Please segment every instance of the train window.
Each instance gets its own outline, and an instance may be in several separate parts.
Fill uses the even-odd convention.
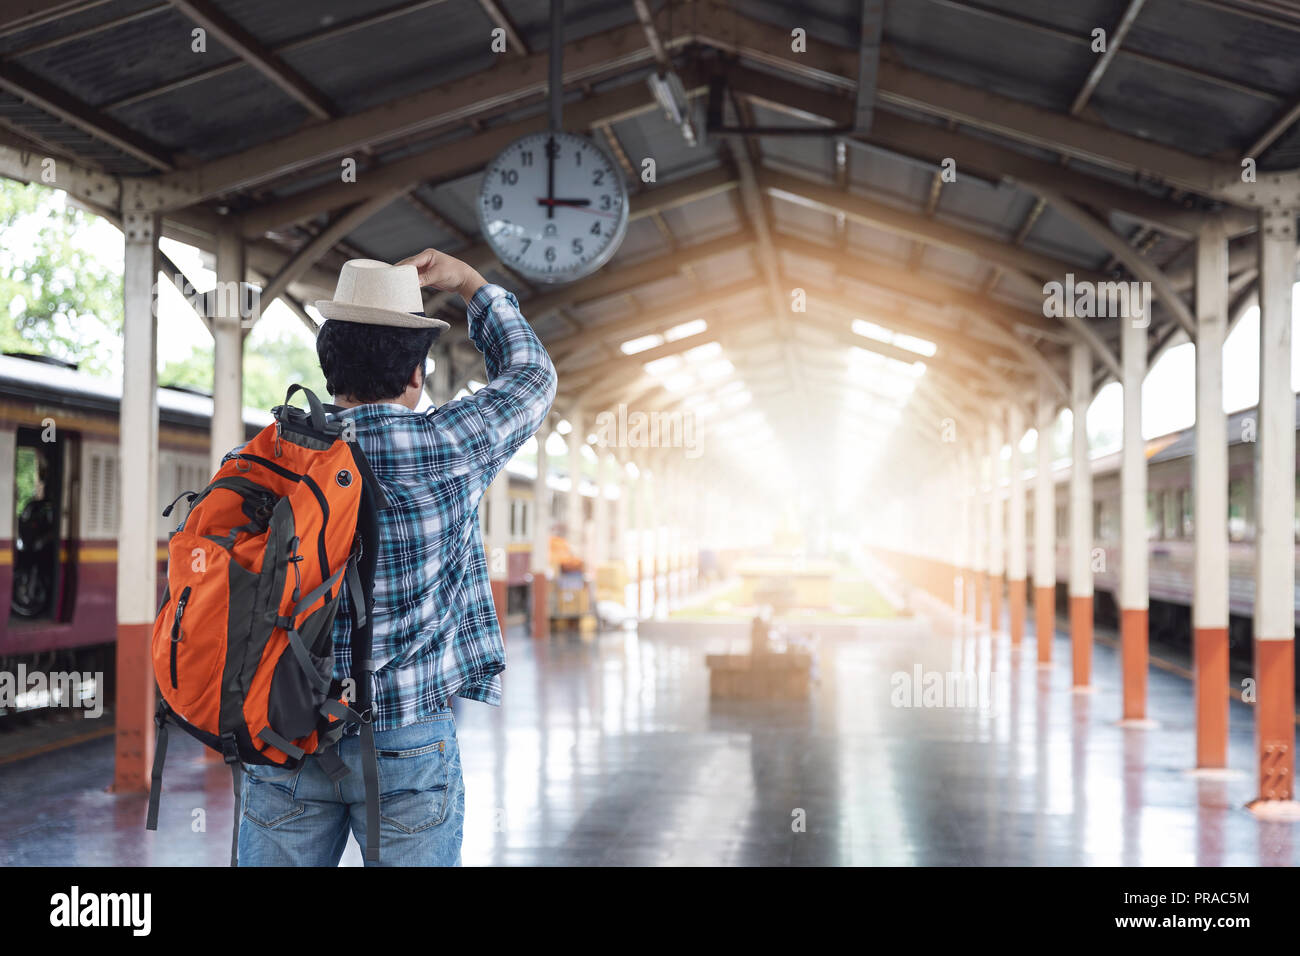
[[[1245,478],[1230,480],[1228,492],[1228,525],[1229,539],[1233,541],[1244,541],[1253,539],[1253,525],[1250,501],[1250,482]]]
[[[1194,500],[1193,493],[1190,487],[1182,490],[1182,499],[1181,517],[1182,537],[1191,540],[1194,536]]]
[[[1163,529],[1162,536],[1166,539],[1175,539],[1180,537],[1181,527],[1181,516],[1180,511],[1184,497],[1187,493],[1186,489],[1178,489],[1164,493],[1163,498],[1162,519]]]
[[[40,428],[19,428],[16,435],[14,488],[15,530],[13,545],[13,578],[11,598],[11,615],[22,619],[55,618],[62,576],[60,572],[61,528],[63,516],[63,443],[59,441],[44,442]]]
[[[1162,537],[1164,504],[1166,494],[1163,490],[1158,492],[1148,492],[1146,504],[1146,530],[1148,540],[1158,540]]]
[[[1095,501],[1093,507],[1093,535],[1095,540],[1110,540],[1113,536],[1113,530],[1112,526],[1113,520],[1112,509],[1103,502]]]

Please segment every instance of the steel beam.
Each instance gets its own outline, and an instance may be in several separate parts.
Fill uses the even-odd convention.
[[[307,80],[277,57],[247,30],[208,0],[168,0],[173,6],[220,41],[224,45],[301,105],[316,119],[329,119],[336,114],[336,109],[319,90],[315,89]]]

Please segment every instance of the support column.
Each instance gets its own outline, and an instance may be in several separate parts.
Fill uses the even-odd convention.
[[[586,439],[582,409],[572,408],[568,419],[571,425],[571,430],[568,437],[568,457],[569,487],[566,502],[565,534],[570,550],[575,556],[584,557],[584,513],[581,491],[582,460],[581,449]]]
[[[1070,350],[1071,368],[1072,445],[1070,481],[1069,541],[1070,565],[1069,592],[1073,687],[1079,690],[1091,684],[1091,658],[1093,635],[1093,601],[1094,587],[1091,559],[1093,542],[1092,485],[1086,418],[1091,399],[1092,360],[1089,348],[1084,342],[1074,342]]]
[[[1055,489],[1052,471],[1052,436],[1055,407],[1051,385],[1045,377],[1040,377],[1036,411],[1036,424],[1038,439],[1034,492],[1035,502],[1034,588],[1038,660],[1040,664],[1050,664],[1055,630],[1056,570],[1056,516]]]
[[[1008,410],[1008,436],[1011,452],[1009,471],[1009,493],[1007,573],[1011,642],[1013,646],[1019,645],[1023,639],[1026,609],[1027,550],[1025,512],[1025,491],[1021,461],[1020,443],[1025,433],[1024,412],[1018,404],[1012,403]]]
[[[537,458],[537,473],[534,482],[533,517],[533,538],[531,550],[531,598],[532,638],[545,640],[550,634],[550,578],[550,551],[552,496],[549,484],[549,473],[546,443],[549,434],[544,426],[536,435],[538,445]]]
[[[646,468],[646,461],[643,457],[638,463],[637,489],[636,538],[636,571],[637,582],[636,595],[638,619],[646,619],[653,615],[653,599],[648,591],[649,577],[651,573],[650,546],[650,494],[649,474]]]
[[[593,528],[592,569],[598,574],[601,567],[609,562],[609,502],[606,485],[609,473],[608,464],[609,450],[596,446],[598,457],[595,470],[596,478],[596,495],[593,500],[592,523]]]
[[[504,465],[489,487],[487,494],[489,503],[486,540],[490,587],[499,628],[504,639],[506,631],[507,599],[511,505],[509,498],[507,469]]]
[[[613,545],[613,557],[618,573],[618,580],[626,581],[629,575],[627,558],[630,512],[629,498],[630,484],[625,461],[617,460],[615,469],[614,483],[618,496],[615,503],[615,511]],[[626,604],[626,585],[620,597],[619,604]]]
[[[119,515],[117,585],[116,711],[114,792],[146,792],[149,788],[154,745],[155,684],[150,644],[159,595],[157,522],[158,498],[157,324],[154,305],[159,264],[158,249],[160,219],[152,214],[125,213],[122,220],[125,243],[124,274],[124,333],[123,390],[120,408],[119,449]]]
[[[971,475],[969,450],[963,445],[958,451],[956,486],[959,506],[958,563],[956,578],[954,584],[955,609],[959,615],[969,614],[972,609],[970,591],[972,558],[971,554],[973,537],[972,528],[973,517],[970,491]]]
[[[989,532],[988,536],[989,552],[989,623],[991,635],[995,635],[1000,631],[1003,593],[1003,577],[1005,569],[1005,554],[1003,508],[1000,491],[1002,427],[996,415],[988,424],[988,444],[987,457],[990,477],[989,506]]]
[[[1225,691],[1230,681],[1228,632],[1229,616],[1227,420],[1223,404],[1223,347],[1227,331],[1229,300],[1229,265],[1227,236],[1222,221],[1216,218],[1207,221],[1197,238],[1196,279],[1196,407],[1193,526],[1195,535],[1193,606],[1194,689],[1196,718],[1196,767],[1201,768],[1227,768],[1229,700]]]
[[[246,440],[243,419],[242,370],[244,333],[241,311],[245,273],[245,256],[243,239],[238,229],[232,225],[221,230],[217,236],[216,261],[217,284],[214,296],[215,306],[210,317],[214,346],[213,413],[210,425],[210,473],[215,474],[225,453]]]
[[[1256,447],[1256,549],[1254,627],[1257,692],[1256,719],[1260,800],[1291,800],[1293,790],[1294,724],[1295,502],[1295,417],[1291,375],[1292,290],[1296,255],[1296,208],[1261,211],[1259,233],[1260,361],[1258,441]]]
[[[648,528],[649,614],[652,619],[656,615],[661,597],[661,589],[659,581],[662,548],[659,530],[659,520],[663,486],[660,459],[655,459],[655,470],[649,477],[647,488],[649,501],[648,508]]]
[[[985,461],[983,451],[983,441],[977,436],[973,443],[973,471],[972,498],[974,517],[974,531],[972,552],[973,560],[972,575],[974,585],[972,589],[973,620],[977,626],[981,621],[985,602],[984,597],[988,564],[988,551],[986,530],[987,522],[987,497],[983,487]]]
[[[1146,527],[1147,463],[1141,429],[1142,415],[1142,387],[1146,372],[1149,302],[1141,318],[1123,316],[1120,323],[1122,387],[1123,391],[1120,516],[1121,558],[1119,599],[1121,620],[1122,713],[1124,720],[1144,720],[1146,715],[1148,664],[1148,544]]]

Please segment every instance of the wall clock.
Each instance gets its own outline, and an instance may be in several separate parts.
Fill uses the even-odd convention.
[[[609,260],[624,239],[628,220],[627,189],[622,171],[606,152],[584,136],[562,132],[541,132],[525,136],[506,147],[486,168],[477,207],[482,234],[504,266],[527,280],[550,284],[570,282],[593,273]]]

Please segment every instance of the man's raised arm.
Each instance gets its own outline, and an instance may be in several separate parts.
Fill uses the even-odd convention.
[[[488,384],[470,396],[445,404],[429,413],[432,422],[455,438],[464,457],[493,474],[542,426],[555,398],[557,381],[554,365],[529,323],[523,318],[515,296],[499,286],[487,283],[480,274],[464,263],[431,249],[398,263],[416,265],[422,284],[461,294],[467,303],[468,331],[472,343],[484,355]]]

